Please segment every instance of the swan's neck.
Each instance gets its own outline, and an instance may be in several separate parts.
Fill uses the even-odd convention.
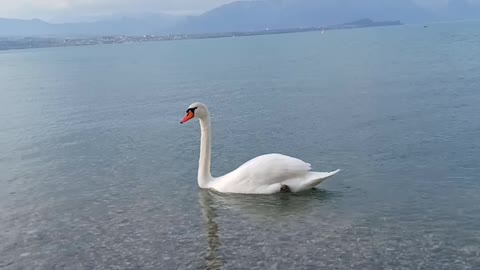
[[[208,184],[213,180],[210,169],[211,159],[211,133],[210,118],[207,114],[207,117],[200,119],[201,133],[201,139],[200,154],[198,174],[198,183],[200,188],[208,188]]]

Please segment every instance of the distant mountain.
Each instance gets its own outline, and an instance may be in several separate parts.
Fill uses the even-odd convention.
[[[451,20],[474,19],[480,19],[480,2],[478,1],[475,2],[476,4],[473,3],[473,1],[463,0],[449,0],[447,7],[440,11],[437,15],[440,20]]]
[[[260,0],[258,1],[238,1],[227,4],[212,10],[200,16],[188,18],[175,28],[175,32],[188,33],[246,31],[258,31],[268,29],[276,29],[333,25],[362,18],[370,18],[376,21],[397,20],[409,23],[415,23],[439,20],[448,20],[480,18],[480,5],[476,5],[464,0],[449,0],[449,5],[442,9],[433,11],[423,8],[410,0],[285,0]]]
[[[33,33],[38,33],[39,35],[43,35],[50,32],[51,25],[38,19],[30,20],[8,19],[4,19],[0,18],[0,36],[21,36],[30,35]]]
[[[128,17],[118,16],[114,16],[94,22],[54,24],[51,24],[37,19],[31,20],[5,19],[0,19],[0,36],[88,36],[111,35],[140,35],[168,33],[172,27],[181,21],[183,17],[160,14],[145,14],[141,15]]]
[[[0,19],[0,36],[65,36],[134,35],[163,34],[173,33],[178,34],[213,33],[239,31],[258,31],[268,29],[278,29],[334,25],[363,18],[370,18],[375,21],[400,20],[407,23],[449,20],[470,19],[480,19],[480,3],[469,0],[448,0],[448,3],[438,8],[429,10],[421,7],[411,0],[259,0],[257,1],[237,1],[219,7],[198,16],[183,17],[160,14],[145,14],[122,16],[114,16],[93,22],[84,23],[51,24],[38,20],[28,20]]]

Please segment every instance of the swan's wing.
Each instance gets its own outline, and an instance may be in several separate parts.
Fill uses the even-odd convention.
[[[241,179],[246,182],[248,182],[244,184],[267,185],[281,183],[289,179],[297,178],[303,176],[311,170],[311,165],[299,159],[279,154],[269,154],[267,155],[259,156],[245,163],[236,170],[232,172],[235,176],[236,179]]]
[[[214,189],[220,192],[227,193],[262,194],[270,194],[280,192],[282,185],[287,185],[292,192],[297,192],[315,187],[323,181],[337,173],[338,171],[328,173],[314,172],[310,171],[311,167],[310,164],[296,158],[278,154],[270,154],[257,157],[249,161],[230,173],[221,177],[217,178],[211,183],[210,188]]]

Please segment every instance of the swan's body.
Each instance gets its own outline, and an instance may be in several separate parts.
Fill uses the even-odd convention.
[[[199,188],[212,189],[222,193],[263,194],[271,194],[280,192],[285,189],[292,192],[298,192],[314,188],[328,178],[339,172],[339,170],[331,172],[312,172],[310,164],[296,158],[291,157],[279,154],[270,154],[259,156],[245,163],[235,170],[223,176],[216,178],[212,177],[210,171],[211,138],[210,121],[209,113],[207,108],[204,104],[198,103],[190,105],[182,124],[194,118],[199,118],[201,129],[201,144],[198,177]]]
[[[252,159],[233,171],[210,182],[207,186],[220,192],[231,193],[258,194],[270,194],[280,192],[283,186],[287,186],[291,192],[297,192],[313,188],[329,177],[337,173],[338,171],[329,173],[311,172],[311,165],[300,160],[292,157],[279,154],[267,154]]]

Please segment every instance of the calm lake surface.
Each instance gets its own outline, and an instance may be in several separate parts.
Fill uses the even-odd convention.
[[[386,269],[480,269],[480,24],[476,23],[444,24],[367,29],[223,39],[10,51],[0,52],[0,269]],[[277,152],[301,158],[320,171],[344,170],[315,190],[301,194],[262,196],[222,195],[198,189],[196,179],[200,135],[198,123],[178,124],[188,105],[199,100],[209,105],[213,123],[213,175],[222,175],[261,153]]]

